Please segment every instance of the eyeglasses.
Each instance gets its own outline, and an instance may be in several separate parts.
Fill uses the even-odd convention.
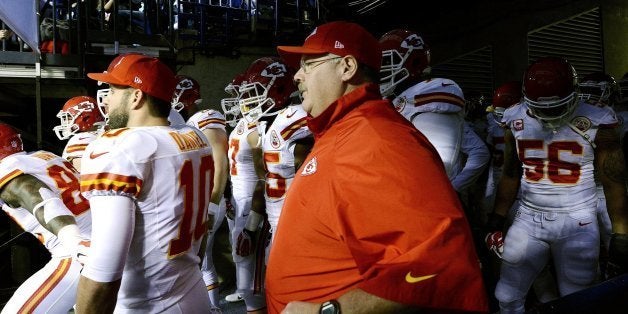
[[[337,57],[332,57],[324,59],[312,60],[307,61],[301,60],[300,62],[300,66],[303,71],[306,74],[310,74],[311,70],[324,63],[331,60],[338,59],[342,58],[343,57],[335,56]]]

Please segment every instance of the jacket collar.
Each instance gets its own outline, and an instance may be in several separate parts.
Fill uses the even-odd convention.
[[[355,108],[370,100],[382,100],[378,84],[370,83],[362,86],[338,99],[322,112],[319,116],[315,117],[308,115],[307,122],[309,128],[315,136],[317,138],[321,137],[333,124],[344,117],[348,113]]]

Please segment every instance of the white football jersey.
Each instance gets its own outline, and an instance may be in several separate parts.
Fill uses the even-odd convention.
[[[249,123],[244,119],[240,119],[236,126],[230,134],[229,139],[229,151],[228,151],[230,174],[233,193],[235,198],[251,197],[258,179],[256,174],[252,152],[252,148],[249,144],[247,138],[253,132],[257,132],[257,125],[254,123]]]
[[[592,143],[595,139],[598,129],[615,127],[618,123],[614,113],[609,107],[601,108],[580,102],[571,117],[568,123],[555,130],[545,129],[540,122],[529,114],[527,104],[523,103],[509,108],[505,112],[502,121],[512,132],[516,141],[517,152],[523,167],[520,192],[522,204],[537,210],[550,211],[569,211],[587,208],[594,208],[597,201],[594,177],[594,150],[590,142],[571,128],[570,124],[588,137]]]
[[[200,260],[198,254],[203,236],[207,230],[207,212],[213,181],[213,160],[207,139],[198,129],[185,125],[163,126],[125,128],[108,131],[89,145],[82,160],[81,191],[86,197],[115,195],[130,197],[135,201],[135,227],[122,278],[117,307],[146,312],[153,312],[176,305],[201,279],[199,268]],[[92,251],[99,248],[92,246]]]
[[[52,153],[45,151],[37,151],[28,154],[24,152],[11,155],[0,161],[0,189],[17,176],[24,174],[31,175],[47,185],[51,191],[59,195],[66,207],[73,213],[82,236],[89,238],[91,231],[91,216],[89,210],[89,202],[81,195],[80,190],[78,174],[72,165],[66,160]],[[56,236],[46,230],[28,210],[21,208],[11,208],[7,206],[3,206],[4,211],[15,220],[26,231],[36,236],[54,256],[66,256],[70,253],[61,246]]]
[[[294,105],[286,108],[278,113],[273,123],[264,130],[261,141],[264,163],[266,167],[266,184],[265,188],[266,210],[269,222],[273,230],[277,225],[286,193],[294,177],[296,171],[295,166],[294,149],[297,140],[311,136],[311,131],[307,128],[307,124],[306,120],[307,114],[300,105]]]
[[[452,80],[441,78],[433,78],[421,82],[407,89],[392,101],[395,108],[420,131],[422,132],[439,153],[449,179],[451,180],[462,170],[462,157],[460,153],[464,132],[464,120],[462,115],[465,102],[461,88]]]
[[[76,158],[82,158],[84,152],[88,144],[97,138],[99,132],[93,131],[88,132],[83,132],[75,134],[69,139],[64,149],[62,154],[62,158],[69,160]]]

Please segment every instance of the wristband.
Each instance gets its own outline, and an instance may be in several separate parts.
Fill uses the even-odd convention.
[[[208,214],[212,215],[216,215],[219,209],[219,205],[212,202],[210,202],[208,208]]]
[[[74,252],[79,243],[84,239],[80,235],[79,227],[75,224],[70,224],[61,228],[57,233],[57,237],[61,243],[64,247],[72,252]]]
[[[258,228],[259,225],[263,218],[263,216],[255,211],[251,210],[246,222],[245,229],[255,232]]]
[[[39,192],[43,200],[39,203],[34,206],[33,210],[33,214],[37,217],[37,210],[44,210],[43,216],[45,224],[48,224],[50,221],[59,216],[73,216],[73,215],[58,196],[47,188],[40,188]]]

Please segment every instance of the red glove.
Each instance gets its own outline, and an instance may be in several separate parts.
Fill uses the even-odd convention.
[[[500,258],[502,258],[503,248],[504,243],[503,234],[501,231],[496,231],[494,232],[488,233],[485,238],[486,246],[487,244],[488,249],[492,251]]]
[[[246,229],[242,229],[244,230],[238,235],[236,249],[236,254],[244,257],[248,256],[253,252],[254,248],[254,232]]]

